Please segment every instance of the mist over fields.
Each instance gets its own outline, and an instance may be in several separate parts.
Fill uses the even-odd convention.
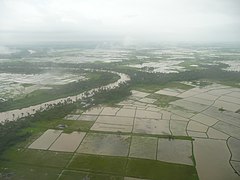
[[[188,41],[192,42],[196,41],[207,42],[235,42],[240,40],[240,1],[236,0],[170,0],[166,1],[162,0],[114,0],[110,1],[106,0],[94,0],[82,1],[72,0],[68,1],[64,0],[43,0],[39,1],[23,0],[0,0],[0,44],[32,42],[61,41],[77,41],[116,40],[126,43],[124,44],[135,43],[142,41],[155,41],[159,42],[166,41]]]

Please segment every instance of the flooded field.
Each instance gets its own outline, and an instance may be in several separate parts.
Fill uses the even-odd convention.
[[[40,149],[47,150],[55,140],[59,137],[62,132],[61,130],[56,130],[50,129],[48,130],[41,136],[28,147],[31,149]]]
[[[237,123],[240,118],[239,114],[234,113],[235,109],[220,111],[221,105],[215,105],[216,99],[221,99],[236,106],[235,98],[226,98],[234,92],[235,96],[240,97],[240,93],[239,89],[216,84],[202,88],[194,87],[189,90],[178,90],[177,94],[167,94],[169,95],[182,97],[182,99],[172,102],[168,108],[161,108],[154,105],[155,100],[143,103],[137,103],[151,94],[134,90],[132,95],[129,99],[119,103],[120,107],[109,107],[101,106],[89,109],[81,115],[70,115],[65,117],[71,121],[94,121],[94,123],[85,137],[76,152],[78,153],[99,155],[116,156],[154,160],[187,165],[194,166],[193,157],[195,157],[197,171],[200,179],[225,179],[230,176],[232,180],[240,178],[235,172],[239,171],[238,165],[235,163],[239,161],[238,153],[240,146],[239,136],[240,132],[240,127]],[[191,117],[183,117],[181,111],[188,111],[192,113]],[[54,145],[61,141],[62,134],[54,144],[48,150],[54,150]],[[176,137],[192,137],[194,140],[179,139]],[[155,92],[158,94],[167,92],[161,90]],[[205,96],[214,96],[206,101]],[[169,136],[175,137],[178,139],[168,139]],[[161,138],[155,135],[167,136],[165,138]],[[188,102],[193,102],[190,106],[186,106]],[[125,136],[117,133],[127,133]],[[213,159],[209,163],[209,156]],[[174,91],[174,89],[169,89],[166,91]],[[226,123],[226,119],[232,120]],[[109,135],[107,132],[115,133]],[[138,97],[136,101],[133,97]],[[59,152],[61,148],[55,150]],[[175,103],[179,101],[183,101],[180,103]],[[35,142],[41,141],[41,138]],[[75,146],[79,145],[79,141]]]
[[[26,107],[0,112],[0,122],[4,125],[6,119],[13,122],[19,118],[23,117],[27,119],[31,115],[46,111],[48,106],[54,108],[58,103],[65,104],[63,111],[65,111],[65,106],[75,104],[74,109],[60,117],[56,114],[51,118],[30,123],[22,133],[26,132],[31,135],[4,154],[4,167],[15,169],[14,162],[21,164],[23,159],[27,161],[23,166],[35,166],[32,171],[36,172],[40,164],[46,177],[48,173],[56,179],[85,178],[127,180],[145,180],[174,179],[208,180],[219,179],[240,179],[240,159],[239,155],[240,147],[240,92],[238,76],[238,53],[222,53],[216,49],[192,48],[152,48],[147,49],[139,47],[135,49],[128,48],[122,49],[114,48],[106,50],[99,48],[94,50],[74,48],[64,49],[48,49],[42,57],[38,57],[38,49],[28,48],[29,57],[22,58],[29,63],[23,65],[13,58],[8,62],[8,57],[0,58],[3,66],[0,67],[0,100],[2,104],[11,97],[15,103],[21,95],[38,94],[38,90],[53,90],[63,87],[76,88],[71,84],[82,82],[88,89],[74,95],[65,96]],[[91,85],[87,82],[99,78],[101,73],[110,73],[105,75],[97,87]],[[33,62],[41,64],[37,74],[32,73],[30,68],[34,68]],[[118,76],[107,84],[105,80],[114,75]],[[16,174],[23,173],[22,169],[16,170]],[[27,154],[32,157],[32,161],[26,159]],[[22,73],[23,69],[29,73]],[[221,60],[223,56],[227,61]],[[47,165],[48,158],[51,163]],[[43,63],[49,63],[46,67]],[[59,72],[56,69],[65,71]]]
[[[184,67],[178,65],[184,61],[176,61],[172,60],[170,61],[165,61],[155,62],[141,63],[143,64],[130,65],[128,66],[140,69],[146,69],[147,72],[152,72],[169,73],[178,73],[179,71],[183,71],[185,70]]]
[[[73,82],[86,80],[86,79],[83,74],[81,75],[67,74],[57,73],[53,74],[49,73],[39,74],[16,74],[4,73],[0,73],[0,99],[7,101],[8,99],[26,95],[33,92],[37,90],[52,89],[54,85],[55,86],[64,85]]]
[[[227,64],[229,67],[228,67],[223,70],[230,71],[235,71],[239,72],[240,70],[240,65],[239,61],[222,61],[221,63]]]
[[[36,111],[44,108],[46,104],[49,105],[54,105],[60,103],[62,103],[70,99],[72,103],[73,102],[76,101],[85,97],[85,93],[81,93],[81,94],[75,96],[71,96],[66,98],[57,99],[57,100],[50,101],[40,104],[19,110],[15,110],[4,112],[0,112],[0,122],[4,122],[6,120],[10,120],[10,121],[15,119],[15,117],[22,117],[27,116],[30,114],[34,114]],[[94,94],[102,89],[113,89],[117,87],[122,83],[129,81],[131,79],[126,74],[114,72],[112,71],[110,72],[115,73],[119,75],[120,77],[120,79],[113,83],[108,84],[108,85],[92,89],[89,92],[88,90],[89,96],[93,96]],[[13,115],[14,113],[14,117]]]

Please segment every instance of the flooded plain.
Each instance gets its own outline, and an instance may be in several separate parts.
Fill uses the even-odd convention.
[[[5,121],[6,120],[13,120],[19,117],[22,117],[27,116],[30,114],[34,114],[37,110],[41,110],[45,108],[47,104],[48,105],[54,105],[60,103],[64,103],[64,102],[69,100],[69,99],[73,102],[74,102],[83,98],[84,96],[85,98],[85,92],[75,96],[70,96],[65,98],[61,98],[56,100],[50,101],[40,104],[21,109],[22,110],[13,110],[5,112],[0,112],[0,121],[1,123]],[[121,77],[116,82],[100,87],[92,89],[88,91],[89,96],[93,96],[94,92],[97,92],[102,89],[113,89],[117,87],[121,84],[126,82],[130,80],[130,78],[129,76],[125,74],[112,71],[108,71],[110,72],[118,75]],[[103,71],[105,70],[100,70]],[[13,115],[14,113],[14,117]]]
[[[0,120],[2,124],[6,120],[12,121],[33,114],[39,110],[44,111],[47,106],[59,103],[80,101],[87,96],[91,99],[93,95],[103,89],[115,89],[121,84],[131,81],[129,73],[132,75],[131,94],[122,101],[115,104],[109,104],[94,106],[86,110],[79,109],[75,110],[63,118],[58,120],[57,124],[42,130],[42,134],[38,135],[30,140],[29,144],[24,147],[24,151],[28,151],[69,155],[70,159],[58,174],[60,180],[66,174],[96,171],[89,168],[77,169],[68,169],[79,155],[81,163],[77,162],[77,166],[97,165],[101,161],[92,162],[90,158],[84,162],[85,157],[103,159],[104,164],[108,159],[123,160],[124,168],[128,167],[131,162],[141,162],[145,170],[147,162],[159,163],[163,166],[192,168],[197,172],[200,180],[224,179],[240,179],[240,116],[239,112],[240,106],[240,90],[235,82],[224,83],[220,80],[216,82],[206,80],[192,81],[185,80],[172,83],[152,80],[153,74],[160,78],[165,77],[176,77],[181,75],[194,76],[194,74],[186,74],[192,70],[198,72],[212,67],[221,69],[223,73],[229,72],[234,73],[239,72],[239,60],[233,58],[232,53],[222,54],[217,49],[195,49],[187,48],[179,49],[175,48],[169,49],[142,49],[138,50],[124,49],[114,49],[105,50],[96,48],[95,50],[82,50],[71,48],[67,50],[61,49],[50,49],[45,57],[37,57],[38,50],[28,48],[29,57],[22,59],[30,63],[41,62],[45,63],[49,62],[58,63],[62,66],[66,63],[75,63],[74,68],[82,63],[85,71],[92,71],[91,64],[98,72],[109,72],[117,75],[121,78],[105,86],[95,88],[77,95],[58,99],[22,109],[17,109],[0,113]],[[83,81],[87,80],[85,74],[53,73],[44,72],[39,74],[0,73],[0,101],[4,101],[9,98],[13,98],[33,92],[39,89],[50,89],[54,86],[61,86],[78,80]],[[155,179],[137,175],[132,177],[127,174],[120,174],[124,180],[134,180]],[[115,172],[98,171],[98,176],[107,173],[114,174]],[[1,58],[0,62],[8,62],[7,58]],[[161,101],[167,101],[166,106],[161,106]],[[222,62],[221,55],[228,59]],[[111,70],[104,70],[109,64]],[[91,62],[96,62],[98,69]],[[13,63],[18,60],[12,59]],[[122,168],[115,168],[119,171]],[[115,71],[115,66],[119,68]],[[111,160],[110,164],[115,162]],[[140,51],[144,50],[144,54]]]

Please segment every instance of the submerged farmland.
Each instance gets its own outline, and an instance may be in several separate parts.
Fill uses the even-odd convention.
[[[0,141],[0,179],[56,179],[129,180],[189,179],[193,180],[234,179],[240,179],[240,159],[238,153],[240,149],[240,74],[237,68],[239,64],[239,49],[235,47],[230,52],[229,48],[209,46],[156,47],[142,47],[108,46],[103,48],[99,45],[94,48],[76,46],[72,47],[26,48],[16,48],[13,53],[0,55],[0,112],[1,130]]]

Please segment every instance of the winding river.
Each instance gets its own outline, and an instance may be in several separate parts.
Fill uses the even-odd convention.
[[[23,117],[34,114],[36,111],[40,110],[44,110],[47,106],[51,105],[55,105],[59,103],[62,103],[66,101],[71,102],[75,102],[84,98],[85,96],[86,98],[86,91],[84,92],[74,96],[69,96],[65,98],[62,98],[50,101],[36,105],[20,109],[12,110],[0,113],[0,123],[4,123],[5,119],[6,120],[12,121],[18,119],[19,117]],[[113,89],[118,87],[121,83],[125,83],[128,81],[130,81],[130,77],[128,75],[121,73],[113,71],[101,70],[96,70],[99,71],[104,72],[108,72],[119,75],[121,77],[116,82],[103,86],[92,89],[88,91],[88,97],[90,97],[92,96],[101,89]]]

